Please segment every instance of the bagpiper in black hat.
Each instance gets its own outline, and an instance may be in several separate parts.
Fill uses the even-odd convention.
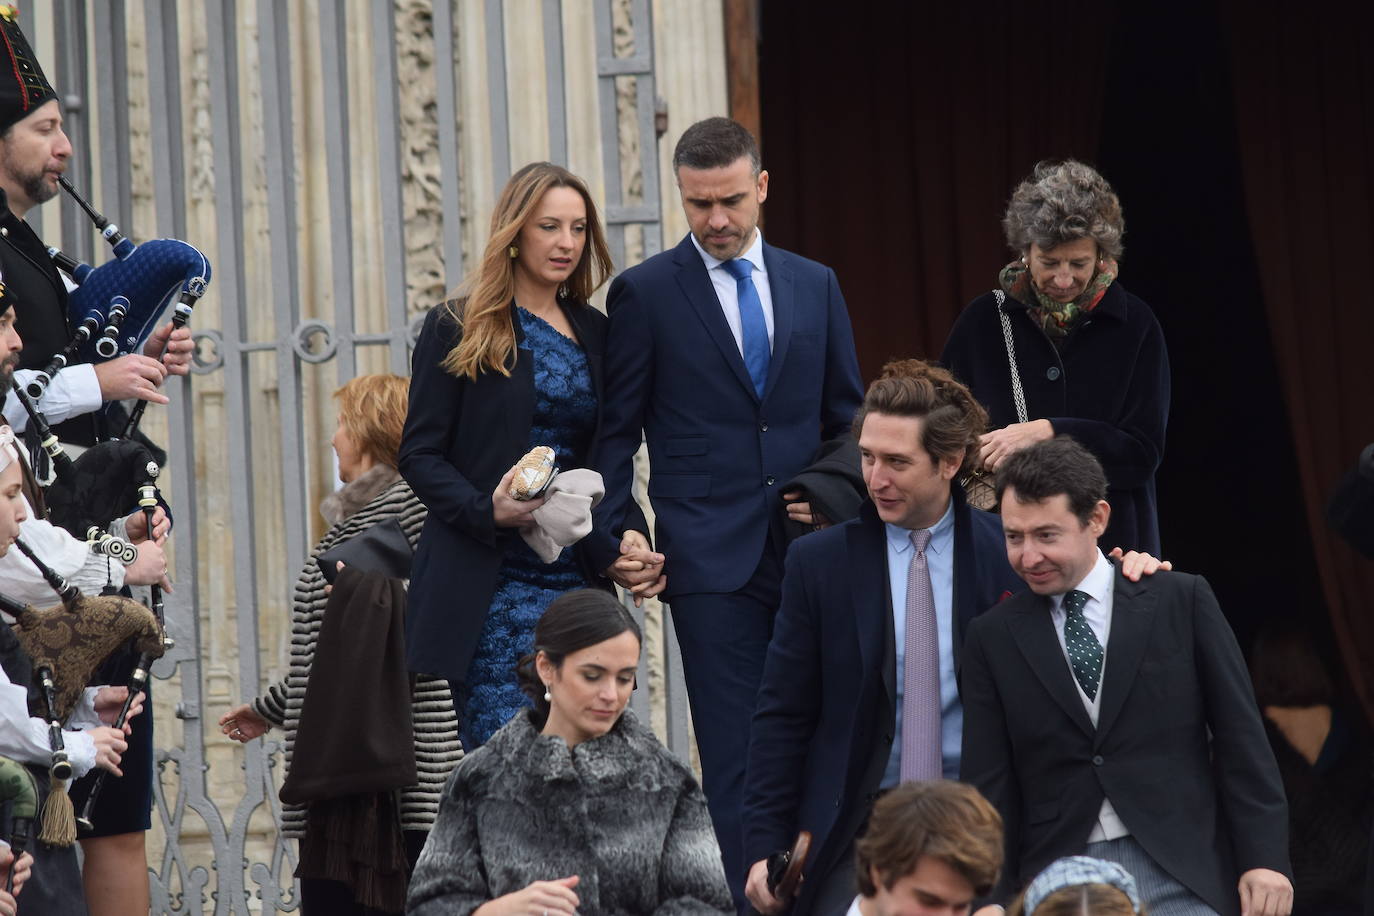
[[[40,66],[27,39],[18,25],[18,9],[13,4],[2,4],[0,8],[0,134],[49,101],[57,98],[57,94],[49,83]]]

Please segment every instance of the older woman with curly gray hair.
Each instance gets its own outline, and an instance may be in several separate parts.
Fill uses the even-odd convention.
[[[1072,436],[1093,452],[1107,471],[1112,512],[1104,544],[1160,554],[1154,476],[1163,454],[1171,387],[1169,363],[1162,331],[1149,306],[1117,281],[1125,226],[1119,199],[1107,181],[1091,167],[1075,160],[1041,163],[1013,193],[1002,224],[1015,259],[1001,270],[996,288],[971,302],[955,322],[941,359],[988,410],[990,431],[981,438],[982,467],[994,471],[1007,456],[1033,443],[1062,434]]]

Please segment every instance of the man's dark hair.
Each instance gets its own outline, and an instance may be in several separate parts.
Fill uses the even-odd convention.
[[[673,158],[673,169],[675,176],[681,167],[703,170],[727,167],[746,155],[750,159],[753,175],[757,176],[761,170],[761,159],[758,145],[753,135],[742,125],[731,119],[723,117],[712,117],[695,123],[685,131],[676,146]]]
[[[871,413],[922,419],[921,446],[934,462],[964,454],[959,474],[969,474],[978,465],[979,439],[986,427],[987,413],[963,384],[956,380],[948,370],[923,360],[905,359],[889,361],[883,368],[881,376],[870,385],[853,422],[853,435],[857,440],[861,435],[866,417]]]
[[[1106,499],[1107,483],[1101,464],[1089,451],[1070,437],[1061,435],[1035,444],[1014,453],[1001,464],[996,475],[996,498],[999,506],[1007,489],[1012,489],[1020,503],[1040,503],[1062,493],[1067,496],[1070,508],[1082,525],[1087,525],[1098,502]]]
[[[878,892],[873,873],[884,888],[891,889],[897,881],[915,871],[922,855],[939,860],[966,879],[980,897],[989,893],[996,882],[1004,857],[1002,818],[995,809],[972,785],[944,779],[904,782],[882,796],[873,807],[866,833],[856,842],[856,876],[861,894],[870,898]]]

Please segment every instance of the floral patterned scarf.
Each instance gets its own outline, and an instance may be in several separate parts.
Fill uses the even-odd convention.
[[[1118,264],[1113,258],[1103,258],[1095,275],[1081,294],[1067,303],[1054,300],[1033,286],[1027,265],[1018,258],[1003,268],[999,275],[1000,287],[1012,298],[1028,306],[1031,316],[1052,339],[1066,337],[1071,330],[1098,305],[1117,275]]]

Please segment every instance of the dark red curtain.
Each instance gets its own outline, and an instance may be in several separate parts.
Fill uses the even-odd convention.
[[[1321,15],[1307,5],[1276,2],[1226,2],[1240,160],[1262,290],[1292,430],[1299,471],[1297,482],[1275,481],[1275,486],[1300,486],[1305,504],[1321,581],[1336,637],[1357,695],[1374,718],[1374,562],[1359,556],[1332,533],[1324,520],[1324,505],[1338,477],[1353,466],[1360,449],[1374,438],[1374,283],[1374,57],[1370,53],[1374,5],[1343,4],[1339,18]],[[1252,545],[1266,561],[1281,563],[1287,550],[1284,530],[1257,531]]]
[[[938,356],[953,320],[968,301],[994,286],[998,269],[1009,260],[999,223],[1010,191],[1040,158],[1075,156],[1092,161],[1097,148],[1110,20],[1099,3],[1048,0],[1032,7],[995,4],[839,3],[830,0],[763,3],[760,54],[764,158],[774,190],[766,209],[765,235],[771,242],[823,261],[836,269],[851,312],[862,371],[870,379],[890,356]]]

